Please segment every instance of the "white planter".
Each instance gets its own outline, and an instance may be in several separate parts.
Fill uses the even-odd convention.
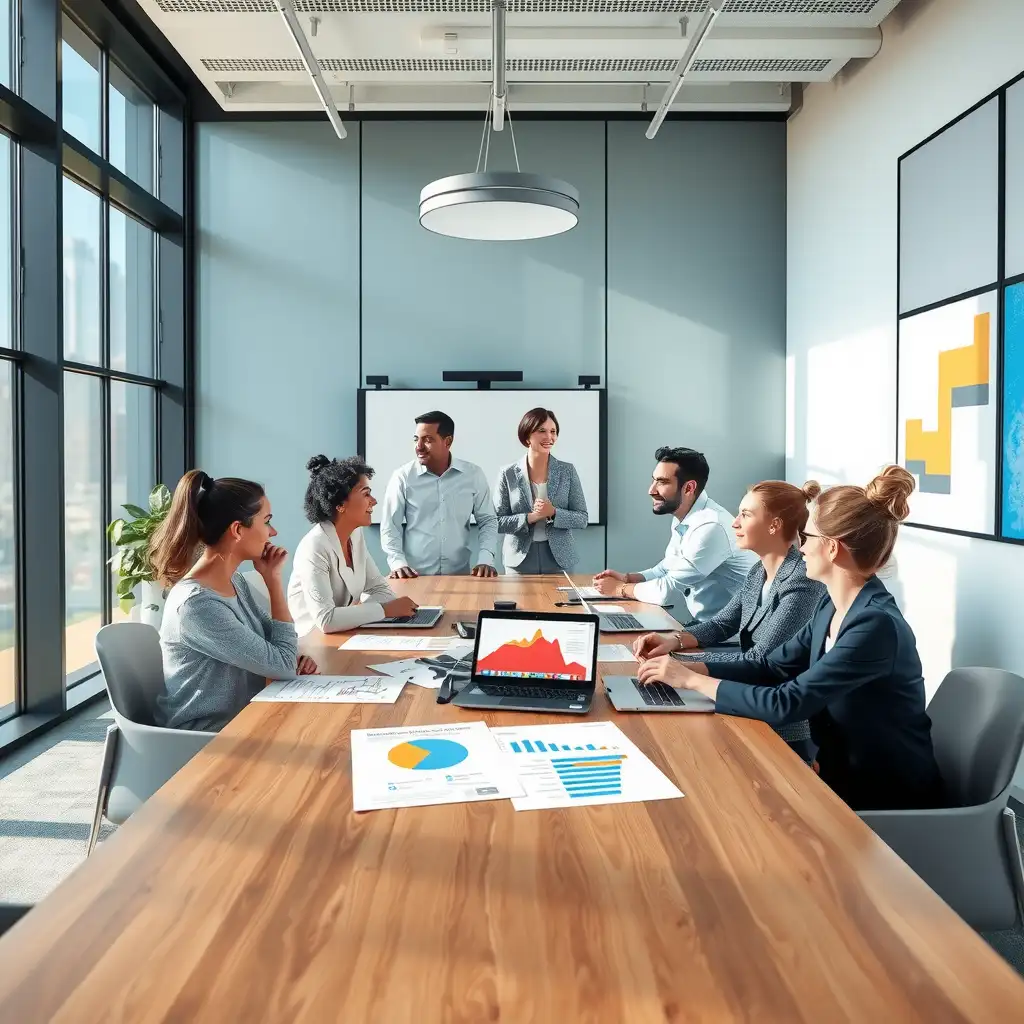
[[[165,594],[162,588],[156,582],[142,582],[136,590],[137,601],[132,610],[132,618],[136,617],[136,610],[138,613],[138,621],[150,625],[159,630],[161,626],[165,602]]]

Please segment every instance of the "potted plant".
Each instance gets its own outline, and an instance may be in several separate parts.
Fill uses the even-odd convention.
[[[149,545],[153,535],[170,510],[172,495],[167,487],[161,484],[153,489],[149,496],[149,511],[132,504],[126,504],[122,507],[130,518],[113,520],[107,528],[108,539],[116,549],[110,561],[118,580],[116,592],[121,610],[127,614],[137,607],[139,620],[158,628],[161,624],[165,594],[155,579],[149,556]],[[140,590],[140,599],[136,598],[136,588]]]

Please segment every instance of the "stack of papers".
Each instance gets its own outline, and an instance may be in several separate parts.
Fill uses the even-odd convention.
[[[413,659],[388,662],[370,666],[373,670],[408,683],[431,689],[439,689],[447,675],[451,673],[456,680],[468,677],[470,670],[470,662],[464,655],[472,653],[472,644],[454,642],[445,653]]]
[[[488,729],[481,721],[463,724],[352,731],[353,806],[355,811],[493,799],[510,798],[516,811],[678,798],[684,795],[614,724],[607,722]]]
[[[394,634],[385,635],[357,634],[349,638],[340,646],[340,650],[369,651],[446,651],[454,641],[449,638],[441,636],[420,636],[399,631]]]
[[[342,676],[308,675],[291,680],[271,683],[252,700],[259,702],[311,702],[334,703],[395,703],[404,686],[404,680],[379,676]]]

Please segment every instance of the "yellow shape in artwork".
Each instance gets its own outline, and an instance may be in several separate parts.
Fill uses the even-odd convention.
[[[972,345],[940,352],[938,382],[938,428],[933,431],[924,431],[922,419],[907,419],[906,424],[906,461],[923,461],[928,475],[951,476],[951,437],[953,394],[955,388],[989,384],[990,313],[985,312],[974,315],[974,340]]]

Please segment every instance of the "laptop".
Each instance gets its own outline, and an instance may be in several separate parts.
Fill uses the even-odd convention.
[[[438,606],[419,606],[411,616],[398,616],[380,619],[365,625],[374,629],[385,628],[391,629],[395,628],[422,629],[433,627],[444,614],[444,607]]]
[[[601,632],[609,633],[653,631],[673,631],[680,628],[680,624],[665,611],[654,608],[647,608],[633,612],[613,612],[603,609],[598,605],[591,607],[581,590],[574,583],[566,571],[564,574],[583,607],[591,614],[596,615],[599,619]]]
[[[620,676],[605,676],[603,680],[606,695],[616,710],[622,712],[665,712],[714,713],[716,701],[696,692],[672,687],[664,683],[641,684],[636,677]]]
[[[485,610],[479,614],[469,683],[455,696],[452,703],[463,708],[512,710],[585,714],[591,709],[596,684],[599,637],[598,620],[594,614],[514,611],[506,612]]]

